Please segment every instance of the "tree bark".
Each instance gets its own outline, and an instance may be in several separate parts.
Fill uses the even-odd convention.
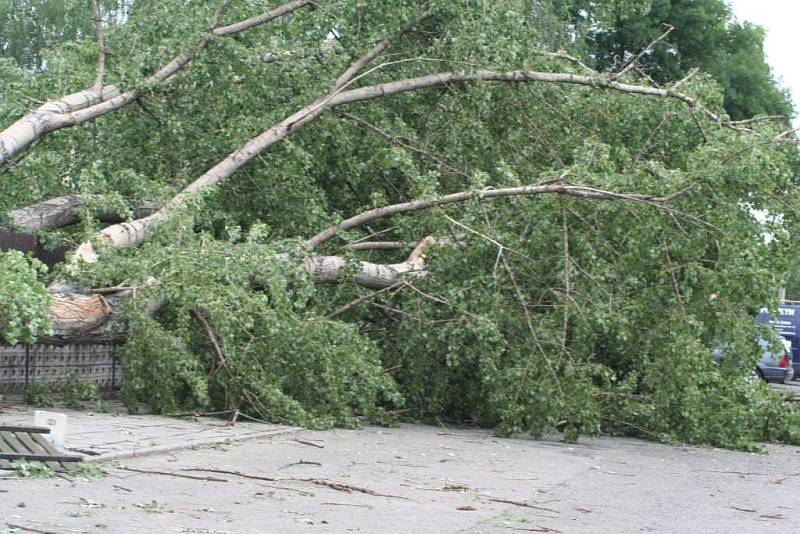
[[[41,230],[49,230],[68,226],[78,222],[81,207],[85,205],[87,201],[91,200],[91,196],[67,195],[6,212],[7,219],[13,226],[15,230],[30,232]],[[157,204],[150,202],[143,202],[132,211],[135,219],[146,217],[159,210]],[[94,215],[99,221],[110,223],[118,223],[125,219],[118,213],[110,211]]]

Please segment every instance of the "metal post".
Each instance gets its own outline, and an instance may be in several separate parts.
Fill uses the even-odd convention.
[[[24,385],[27,390],[29,382],[30,370],[30,344],[25,342],[25,376]]]

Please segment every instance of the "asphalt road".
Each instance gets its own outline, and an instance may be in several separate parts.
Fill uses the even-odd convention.
[[[570,445],[553,440],[497,439],[478,429],[448,429],[413,424],[391,429],[368,427],[357,431],[297,432],[243,442],[131,459],[105,466],[109,473],[99,478],[73,481],[57,478],[27,480],[0,478],[0,532],[106,533],[171,532],[224,533],[503,533],[526,532],[600,533],[739,533],[800,532],[800,447],[770,446],[768,456],[701,448],[677,447],[629,439],[601,438]]]

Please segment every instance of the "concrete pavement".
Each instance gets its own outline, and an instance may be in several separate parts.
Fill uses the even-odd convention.
[[[703,448],[677,447],[636,440],[604,437],[569,446],[554,438],[543,440],[493,438],[484,430],[405,425],[399,428],[366,427],[362,430],[319,432],[284,429],[280,433],[239,442],[230,440],[210,446],[101,463],[108,474],[94,479],[0,479],[0,532],[83,532],[100,533],[173,532],[234,533],[353,532],[375,533],[652,532],[698,533],[761,532],[800,532],[800,447],[770,446],[768,456]]]

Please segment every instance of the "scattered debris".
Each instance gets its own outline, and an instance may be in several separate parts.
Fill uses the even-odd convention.
[[[297,438],[294,438],[292,441],[306,445],[315,447],[320,448],[324,448],[324,446],[313,442]]]
[[[739,507],[735,506],[731,506],[733,509],[744,512],[753,513],[757,511],[755,509]]]
[[[465,505],[467,506],[460,506],[456,508],[457,510],[462,511],[474,511],[478,509],[474,507],[469,505]]]
[[[395,495],[379,493],[369,489],[351,485],[331,480],[318,478],[288,478],[279,480],[287,481],[300,481],[312,483],[318,485],[325,486],[335,490],[350,493],[355,492],[362,493],[374,496],[393,498],[405,500],[411,500],[405,497]]]
[[[376,496],[402,499],[409,500],[408,498],[400,496],[379,493],[369,489],[327,479],[317,478],[299,478],[291,477],[279,478],[243,473],[239,471],[234,471],[206,468],[185,468],[180,471],[191,471],[227,474],[244,478],[274,482],[305,482],[328,487],[336,490],[350,493],[355,492]],[[190,478],[195,478],[188,475],[183,475]]]
[[[150,474],[183,478],[206,481],[219,482],[228,482],[228,480],[214,477],[203,477],[188,475],[186,475],[179,473],[165,471],[147,470],[121,466],[117,466],[116,469],[145,474]]]
[[[362,504],[344,503],[328,502],[319,503],[322,505],[341,506],[357,507],[362,508],[373,509],[374,507],[370,505]]]
[[[133,506],[140,508],[150,513],[164,513],[164,505],[154,499],[148,502],[138,502],[133,504]]]
[[[466,491],[472,488],[464,484],[447,483],[440,489],[443,491]]]
[[[32,532],[38,534],[62,534],[55,531],[38,529],[36,528],[23,526],[23,525],[14,524],[6,522],[6,526],[12,529],[15,529],[27,532]]]
[[[319,467],[323,466],[322,465],[321,463],[313,461],[305,461],[301,459],[297,462],[294,462],[283,466],[278,469],[280,470],[294,466],[303,465],[311,465]]]
[[[535,509],[555,513],[559,513],[559,511],[554,509],[522,501],[516,501],[507,499],[491,498],[491,497],[487,499],[491,502],[510,504],[517,506]]]
[[[560,533],[561,531],[547,527],[538,526],[533,528],[515,527],[507,527],[513,530],[520,531],[538,532],[551,533]]]

